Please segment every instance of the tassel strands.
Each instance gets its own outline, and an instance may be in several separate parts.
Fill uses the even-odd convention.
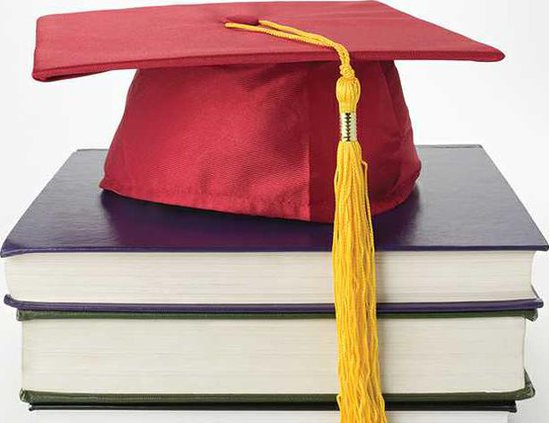
[[[325,37],[261,19],[258,26],[226,22],[225,27],[262,33],[284,39],[332,48],[337,52],[340,60],[340,76],[336,85],[336,95],[339,105],[341,132],[337,153],[337,164],[334,181],[335,201],[334,231],[332,252],[336,321],[338,340],[338,371],[340,390],[338,397],[341,423],[386,423],[385,407],[381,389],[376,312],[376,279],[374,242],[371,215],[367,190],[367,167],[362,158],[361,146],[357,140],[356,109],[360,96],[360,84],[350,63],[350,55],[344,46]]]
[[[366,164],[362,162],[361,145],[356,141],[339,141],[337,156],[337,168],[334,185],[336,196],[336,205],[334,221],[334,234],[332,251],[333,263],[335,303],[339,354],[338,372],[340,380],[340,394],[338,398],[342,423],[353,422],[386,423],[385,407],[381,391],[376,312],[376,288],[373,234],[366,187]]]

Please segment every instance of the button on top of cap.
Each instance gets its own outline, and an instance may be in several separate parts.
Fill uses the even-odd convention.
[[[253,25],[255,26],[259,24],[259,20],[256,16],[248,15],[232,15],[234,16],[227,17],[225,18],[224,23],[235,23],[249,25]]]

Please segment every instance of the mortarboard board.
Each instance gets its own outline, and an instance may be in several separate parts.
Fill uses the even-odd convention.
[[[377,350],[374,250],[370,216],[393,208],[409,197],[421,168],[414,146],[411,125],[394,60],[453,60],[498,61],[504,57],[500,51],[376,2],[306,2],[245,3],[155,7],[46,16],[39,20],[33,77],[45,81],[79,76],[118,69],[138,69],[128,94],[125,112],[110,148],[101,187],[125,196],[157,202],[229,212],[334,223],[333,270],[339,348],[340,406],[342,423],[386,423],[380,383]],[[333,87],[339,74],[335,98]],[[362,84],[363,98],[358,103]]]

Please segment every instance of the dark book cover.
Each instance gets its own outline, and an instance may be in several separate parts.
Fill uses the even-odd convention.
[[[140,408],[152,409],[157,408],[208,408],[211,404],[215,407],[223,404],[224,408],[233,406],[237,407],[264,408],[275,409],[293,404],[301,408],[336,408],[336,393],[316,394],[140,394],[104,394],[82,393],[62,393],[21,390],[20,395],[21,400],[30,404],[34,409],[61,408],[61,409],[82,407],[87,408],[123,408],[127,409]],[[388,409],[393,404],[409,410],[415,407],[422,407],[435,410],[440,403],[445,404],[457,403],[481,406],[482,402],[495,403],[505,403],[527,399],[535,396],[535,390],[526,372],[524,388],[510,392],[438,393],[404,394],[384,394],[384,398],[388,405]],[[507,405],[507,410],[512,411]]]
[[[182,314],[191,313],[198,315],[205,314],[210,316],[217,315],[243,314],[256,315],[267,313],[274,315],[280,314],[291,315],[296,313],[303,314],[320,314],[332,316],[335,311],[333,304],[316,303],[302,304],[175,304],[141,303],[137,304],[121,303],[85,303],[21,301],[6,295],[4,299],[4,303],[21,311],[84,313],[98,313],[105,312],[120,313],[163,314],[178,313]],[[445,313],[484,313],[488,312],[495,313],[509,311],[531,311],[543,307],[544,303],[540,297],[526,299],[495,301],[445,302],[391,303],[378,303],[377,311],[380,316],[395,313],[417,314],[426,313],[432,313],[438,315]]]
[[[39,410],[154,410],[160,411],[183,410],[219,410],[223,411],[244,410],[251,411],[286,410],[296,411],[311,410],[328,411],[337,410],[336,402],[317,404],[312,404],[296,402],[276,404],[270,403],[245,403],[231,404],[210,402],[206,404],[167,404],[158,403],[138,404],[96,404],[74,403],[67,404],[57,403],[31,403],[30,411]],[[460,402],[386,402],[387,411],[418,411],[422,412],[437,411],[460,411],[481,412],[496,411],[513,413],[517,411],[516,403],[512,401],[495,401],[469,402],[464,401]]]
[[[327,251],[331,249],[332,225],[229,214],[159,204],[125,198],[99,188],[106,150],[79,150],[72,155],[31,205],[4,242],[1,251],[2,257],[37,252],[193,252]],[[501,250],[547,250],[548,244],[522,204],[481,146],[418,146],[423,169],[415,191],[404,204],[375,218],[376,249],[380,251]]]
[[[64,311],[44,310],[40,311],[32,310],[17,310],[17,320],[22,321],[48,319],[141,319],[168,320],[191,319],[223,319],[251,319],[255,320],[268,319],[333,319],[335,314],[328,312],[310,313],[296,312],[278,312],[268,311],[251,313],[247,311],[222,313],[216,312],[157,312],[159,313],[138,311],[128,312],[98,311]],[[536,309],[529,310],[515,310],[464,312],[455,311],[437,312],[425,312],[411,313],[392,312],[381,313],[380,319],[424,319],[428,318],[441,319],[476,318],[522,317],[531,321],[535,321],[539,315]]]

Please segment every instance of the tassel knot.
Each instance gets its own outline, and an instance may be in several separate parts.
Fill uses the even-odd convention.
[[[355,77],[355,73],[353,68],[350,65],[350,63],[344,63],[346,64],[341,64],[339,67],[341,76],[345,77],[346,78],[353,78]]]
[[[355,113],[360,96],[361,90],[360,82],[353,73],[350,77],[342,71],[342,76],[337,80],[336,89],[336,95],[339,105],[339,113]]]

